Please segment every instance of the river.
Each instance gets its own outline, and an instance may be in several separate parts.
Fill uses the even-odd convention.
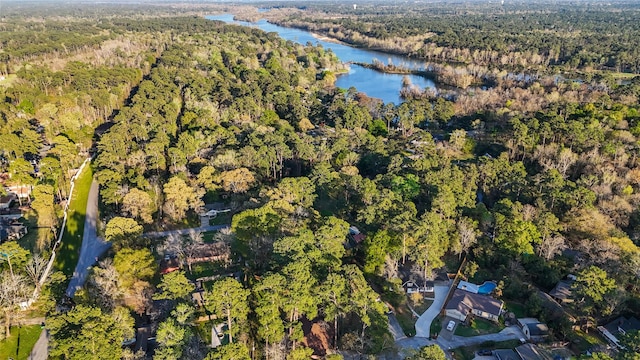
[[[309,32],[302,30],[284,27],[268,23],[265,19],[254,23],[239,21],[235,21],[232,14],[205,16],[210,20],[216,20],[246,26],[252,26],[268,32],[276,32],[284,39],[303,44],[309,43],[320,44],[326,49],[331,49],[342,62],[351,62],[370,63],[376,59],[386,64],[391,63],[414,69],[421,69],[425,67],[423,62],[407,57],[389,54],[381,52],[356,48],[335,42],[326,41],[319,39]],[[355,87],[359,91],[370,97],[382,99],[386,103],[392,102],[398,104],[402,102],[400,95],[404,75],[384,73],[352,64],[349,72],[338,76],[336,86],[343,88]],[[407,75],[412,83],[421,88],[436,88],[435,82],[420,76],[412,75]]]

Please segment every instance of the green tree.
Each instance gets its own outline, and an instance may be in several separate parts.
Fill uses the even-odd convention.
[[[57,225],[57,217],[54,205],[54,188],[50,185],[38,185],[33,188],[32,195],[34,198],[31,205],[32,209],[36,212],[38,216],[37,221],[38,227],[52,229]],[[40,231],[38,234],[38,248],[43,249],[49,245],[52,232],[48,231]]]
[[[152,216],[155,211],[155,205],[153,200],[147,192],[134,188],[127,193],[122,200],[123,210],[129,214],[134,218],[140,219],[144,223],[148,224],[153,222],[153,218]]]
[[[260,325],[258,328],[258,336],[265,341],[266,349],[271,344],[276,344],[283,340],[284,336],[284,324],[282,320],[280,310],[283,305],[283,298],[286,287],[286,279],[280,274],[276,273],[264,277],[253,289],[257,304],[255,311]]]
[[[135,282],[140,280],[149,281],[155,274],[157,267],[156,262],[150,250],[146,248],[138,250],[134,250],[129,248],[124,248],[117,252],[114,258],[114,265],[117,272],[118,272],[121,283],[125,288],[131,288]]]
[[[374,274],[378,275],[381,274],[385,264],[387,256],[391,256],[399,250],[400,246],[393,242],[392,238],[386,230],[376,232],[373,236],[367,237],[365,241],[365,261],[364,272],[370,274]]]
[[[573,287],[580,301],[589,301],[592,303],[597,304],[603,301],[604,295],[616,288],[614,279],[608,277],[606,271],[593,265],[581,271],[580,271],[574,284]]]
[[[193,284],[186,278],[184,271],[174,271],[162,276],[161,282],[157,287],[162,291],[159,293],[154,295],[153,299],[170,299],[172,300],[185,299],[192,293],[195,288]]]
[[[186,182],[179,177],[175,176],[170,179],[168,183],[164,185],[164,192],[165,196],[164,211],[170,219],[177,222],[184,218],[188,210],[199,211],[203,205],[202,199],[203,193],[200,189],[194,188],[186,184]]]
[[[107,224],[105,230],[105,239],[108,241],[113,243],[117,248],[121,248],[127,246],[131,247],[137,243],[143,231],[143,227],[137,223],[134,219],[122,217],[113,217]]]
[[[229,342],[233,343],[233,337],[240,333],[241,327],[246,320],[249,312],[248,302],[249,290],[243,288],[242,284],[232,278],[226,278],[215,283],[211,292],[206,294],[205,300],[208,306],[211,306],[214,314],[221,318],[225,319],[227,324],[227,333],[229,336]]]
[[[251,358],[249,352],[249,350],[245,344],[241,343],[230,343],[218,347],[211,352],[207,355],[206,360],[250,360]]]
[[[15,241],[7,241],[0,245],[0,263],[6,263],[9,270],[13,276],[17,269],[22,268],[29,258],[30,252],[22,247]]]
[[[124,338],[122,327],[118,326],[113,317],[102,312],[99,308],[82,305],[78,305],[69,311],[48,318],[47,325],[51,335],[50,348],[50,355],[72,360],[77,359],[100,359],[111,360],[120,359],[122,355],[121,344]]]
[[[640,354],[640,330],[632,330],[623,335],[620,340],[620,344],[624,347],[624,352],[635,352],[636,354]]]
[[[445,360],[446,358],[444,351],[437,345],[428,345],[430,346],[425,346],[420,349],[417,353],[406,358],[408,360]]]
[[[170,358],[172,354],[176,359],[181,357],[184,346],[187,342],[190,335],[188,330],[177,323],[174,319],[170,318],[159,324],[156,336],[157,341],[162,349],[161,353],[161,357],[165,359]]]

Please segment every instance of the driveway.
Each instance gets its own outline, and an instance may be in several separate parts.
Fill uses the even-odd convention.
[[[202,231],[200,232],[217,231],[226,228],[230,227],[230,224],[220,224],[222,225],[204,226],[194,228],[174,230],[170,231],[156,232],[152,232],[146,233],[141,236],[151,238],[156,238],[167,237],[171,235],[188,235],[190,231],[195,230]]]
[[[98,214],[98,202],[99,186],[97,181],[93,179],[89,193],[86,210],[84,230],[79,259],[74,272],[67,289],[66,294],[69,298],[74,296],[75,292],[83,286],[90,268],[96,263],[96,259],[100,257],[111,245],[111,244],[97,237],[97,233],[96,229]]]
[[[524,335],[518,326],[509,326],[498,333],[469,337],[465,337],[454,335],[450,339],[446,339],[442,336],[438,337],[437,341],[444,349],[454,349],[460,347],[472,346],[481,344],[487,341],[492,341],[497,342],[511,340],[517,340],[524,337]]]
[[[395,341],[406,338],[405,334],[396,318],[394,314],[390,313],[387,314],[388,318],[388,326],[389,330],[393,336]]]
[[[430,327],[433,320],[439,315],[442,308],[446,299],[449,289],[449,285],[434,285],[434,301],[428,309],[420,316],[415,325],[417,337],[424,337],[428,338],[430,335]]]

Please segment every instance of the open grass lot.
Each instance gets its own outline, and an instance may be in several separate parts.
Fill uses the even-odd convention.
[[[67,222],[64,235],[55,260],[55,268],[61,271],[68,276],[72,275],[79,257],[84,227],[88,195],[90,189],[93,176],[93,172],[90,166],[86,166],[76,180],[73,194],[69,205]]]
[[[472,360],[475,356],[475,352],[482,349],[488,349],[492,350],[497,349],[512,349],[521,344],[518,340],[508,340],[510,341],[496,342],[490,341],[474,346],[464,347],[458,348],[453,351],[453,355],[454,359],[459,360]]]
[[[470,337],[480,335],[496,333],[503,329],[505,327],[500,327],[500,325],[492,322],[477,318],[472,321],[471,326],[465,326],[461,324],[456,327],[454,334],[465,337]]]
[[[14,327],[11,328],[11,337],[0,342],[0,359],[7,359],[11,358],[18,360],[27,359],[34,345],[37,341],[42,330],[40,325],[30,325],[32,326]]]

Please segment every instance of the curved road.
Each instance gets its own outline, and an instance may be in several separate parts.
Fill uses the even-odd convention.
[[[97,181],[93,179],[89,193],[87,203],[83,236],[79,259],[74,272],[67,289],[66,296],[73,297],[76,291],[81,288],[86,280],[89,270],[96,262],[96,259],[100,257],[111,245],[111,244],[97,237],[98,203],[99,186]]]

